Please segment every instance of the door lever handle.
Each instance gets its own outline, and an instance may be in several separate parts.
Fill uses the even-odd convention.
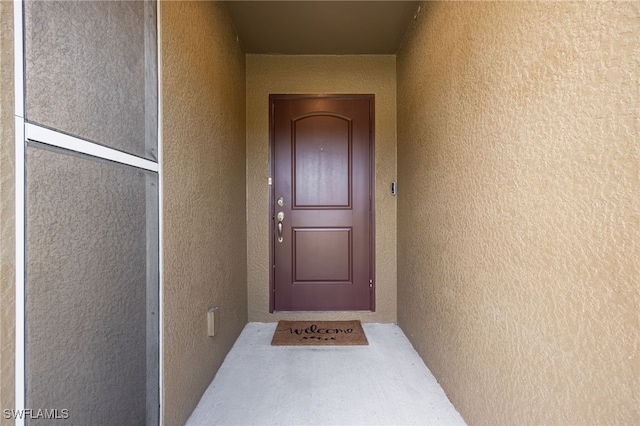
[[[278,222],[277,226],[278,236],[278,242],[281,243],[283,242],[283,227],[284,213],[285,212],[281,211],[277,214],[277,218],[276,216]]]

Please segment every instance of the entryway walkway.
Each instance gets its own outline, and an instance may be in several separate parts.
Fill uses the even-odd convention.
[[[269,345],[277,323],[248,323],[188,421],[188,426],[220,425],[465,425],[463,420],[399,327],[392,324],[362,324],[369,342],[367,346],[320,347],[316,346],[278,347]]]

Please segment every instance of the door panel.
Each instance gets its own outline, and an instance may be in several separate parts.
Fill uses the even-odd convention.
[[[351,270],[352,260],[351,228],[333,229],[303,228],[295,228],[293,232],[294,256],[295,261],[294,268],[294,282],[298,284],[306,282],[352,282]]]
[[[319,114],[305,117],[293,123],[294,175],[294,205],[298,207],[329,208],[350,206],[351,179],[351,127],[349,121],[341,117],[323,115]]]
[[[274,179],[272,190],[273,243],[272,310],[300,311],[373,310],[373,210],[372,177],[373,139],[373,96],[332,96],[271,95],[271,121],[272,175]]]

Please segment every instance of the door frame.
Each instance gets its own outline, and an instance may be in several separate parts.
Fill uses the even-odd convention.
[[[326,99],[339,100],[365,99],[369,101],[369,197],[371,201],[369,228],[369,250],[370,304],[370,312],[375,312],[376,305],[375,252],[375,213],[376,209],[375,194],[375,94],[269,94],[269,166],[268,170],[269,210],[269,263],[270,267],[269,278],[269,313],[275,313],[275,210],[276,202],[273,181],[275,162],[275,132],[274,101],[281,100]]]

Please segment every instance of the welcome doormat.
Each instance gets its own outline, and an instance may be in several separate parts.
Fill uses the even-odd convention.
[[[271,343],[274,346],[324,345],[332,345],[336,346],[345,345],[369,345],[360,321],[355,321],[279,321]]]

